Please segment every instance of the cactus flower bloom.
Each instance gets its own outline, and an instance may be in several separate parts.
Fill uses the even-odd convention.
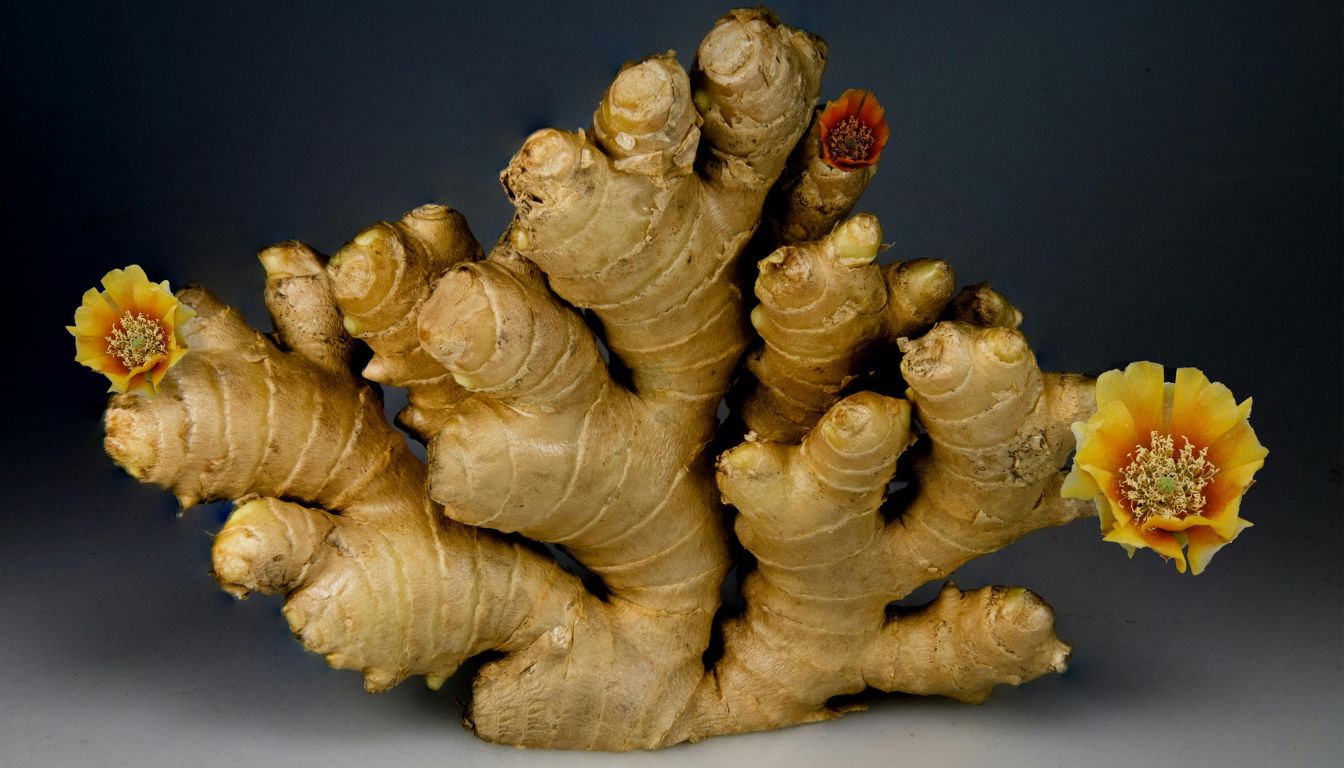
[[[1177,368],[1175,383],[1165,383],[1163,367],[1152,362],[1138,362],[1100,375],[1096,385],[1097,411],[1086,421],[1072,424],[1077,443],[1074,465],[1061,490],[1063,497],[1095,499],[1105,540],[1119,544],[1132,555],[1136,548],[1148,548],[1175,562],[1178,572],[1202,573],[1214,554],[1252,524],[1239,517],[1240,501],[1268,453],[1249,424],[1251,399],[1238,404],[1228,387],[1212,382],[1197,368]]]
[[[848,89],[835,101],[828,102],[818,118],[822,159],[828,165],[843,170],[851,170],[876,164],[890,135],[883,109],[872,92],[864,89]]]
[[[147,395],[155,394],[167,371],[188,352],[180,330],[182,323],[195,315],[194,311],[179,302],[170,290],[167,281],[151,284],[141,266],[133,265],[110,271],[101,280],[104,290],[88,289],[74,317],[75,324],[66,328],[76,339],[76,361],[105,375],[111,383],[110,392],[135,392]]]

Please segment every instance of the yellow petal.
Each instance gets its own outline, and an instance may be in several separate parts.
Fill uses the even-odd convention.
[[[107,377],[110,383],[108,392],[122,393],[126,393],[131,382],[132,376],[128,373],[115,372],[107,370],[100,370]]]
[[[1135,431],[1142,435],[1163,430],[1163,406],[1165,387],[1162,366],[1152,362],[1140,361],[1129,364],[1123,372],[1109,371],[1099,376],[1096,386],[1098,409],[1111,402],[1121,402],[1133,417]]]
[[[75,336],[76,350],[76,361],[80,362],[105,357],[110,357],[107,352],[107,343],[105,339],[88,336]]]
[[[1154,515],[1145,520],[1141,527],[1145,530],[1161,530],[1171,532],[1182,532],[1192,528],[1202,526],[1207,527],[1212,525],[1214,521],[1210,518],[1202,515],[1189,515],[1183,518],[1171,518]]]
[[[1100,488],[1090,474],[1078,467],[1076,464],[1066,477],[1061,486],[1060,493],[1063,498],[1091,499],[1102,493]]]
[[[1182,519],[1154,517],[1144,521],[1143,530],[1163,530],[1175,533],[1189,533],[1205,527],[1221,538],[1230,539],[1238,531],[1247,527],[1251,527],[1251,523],[1238,517],[1240,502],[1239,496],[1229,504],[1226,509],[1215,516],[1207,515],[1192,515]]]
[[[173,330],[173,337],[177,344],[185,347],[185,341],[182,335],[182,326],[197,315],[193,309],[179,301],[176,306],[172,315],[170,326]]]
[[[120,312],[128,311],[136,305],[135,298],[137,285],[147,283],[148,279],[142,268],[137,265],[131,265],[123,269],[115,269],[108,272],[101,281],[105,289],[105,294],[114,304]]]
[[[1148,545],[1139,534],[1135,528],[1125,525],[1116,526],[1103,537],[1105,541],[1113,543],[1122,544],[1138,548],[1143,548]]]
[[[1118,484],[1114,473],[1102,467],[1091,464],[1077,464],[1079,468],[1088,474],[1103,494],[1112,499],[1116,500],[1120,498],[1118,492]]]
[[[171,368],[186,355],[188,351],[187,349],[178,347],[170,349],[168,355],[168,359],[166,368]]]
[[[1164,531],[1141,531],[1129,525],[1118,525],[1104,537],[1105,541],[1111,542],[1131,547],[1151,549],[1166,558],[1174,560],[1178,571],[1183,574],[1186,570],[1186,559],[1179,544],[1172,534]]]
[[[149,358],[143,363],[130,371],[130,375],[134,376],[140,374],[144,374],[153,370],[157,366],[165,361],[167,355],[158,355]]]
[[[119,361],[112,355],[104,353],[84,357],[76,356],[76,362],[105,375],[129,375]]]
[[[1083,439],[1079,441],[1075,461],[1080,464],[1089,464],[1103,468],[1110,472],[1116,472],[1127,463],[1127,456],[1139,444],[1148,445],[1149,431],[1138,432],[1134,419],[1125,405],[1118,401],[1112,401],[1098,407],[1083,431]]]
[[[1101,530],[1104,534],[1110,531],[1123,521],[1127,524],[1127,513],[1112,499],[1103,495],[1097,498],[1098,516]]]
[[[1242,498],[1253,482],[1253,476],[1263,463],[1262,461],[1241,466],[1215,475],[1203,492],[1206,500],[1206,506],[1202,514],[1211,521],[1211,525],[1222,535],[1228,536],[1237,519]]]
[[[153,290],[142,297],[141,311],[148,316],[158,320],[166,327],[170,327],[173,322],[174,310],[178,303],[176,298],[159,286],[152,286]]]
[[[140,374],[132,378],[127,388],[128,393],[150,397],[157,392],[144,374]]]
[[[1222,537],[1209,528],[1193,529],[1187,533],[1189,542],[1188,553],[1192,575],[1199,575],[1206,569],[1214,554],[1229,543],[1239,535],[1240,531],[1252,526],[1247,521],[1241,521],[1229,537]]]
[[[162,321],[168,318],[177,302],[175,298],[164,284],[151,283],[147,281],[134,283],[134,295],[137,313],[142,313],[154,319]]]
[[[153,390],[157,391],[160,387],[161,383],[175,362],[174,355],[176,354],[179,359],[181,355],[174,351],[165,357],[161,357],[158,362],[147,374],[147,378]]]
[[[118,317],[115,309],[103,295],[95,289],[88,289],[82,299],[81,306],[76,309],[74,317],[74,325],[66,327],[73,335],[103,338],[109,334]]]
[[[1253,429],[1246,420],[1241,420],[1223,434],[1215,441],[1207,445],[1209,452],[1208,458],[1222,473],[1248,466],[1259,470],[1269,452],[1259,441]],[[1243,403],[1244,410],[1249,413],[1250,399]]]
[[[1167,432],[1177,439],[1178,448],[1182,437],[1195,445],[1197,450],[1211,444],[1244,418],[1230,390],[1222,384],[1210,382],[1201,370],[1188,368],[1178,368],[1173,393],[1171,417]]]

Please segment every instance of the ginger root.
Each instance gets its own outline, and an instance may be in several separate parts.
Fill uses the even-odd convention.
[[[261,335],[201,288],[178,294],[197,313],[182,329],[190,353],[168,373],[156,397],[114,396],[106,414],[106,451],[134,477],[168,488],[186,506],[218,498],[238,501],[213,546],[214,575],[227,592],[279,594],[297,639],[336,667],[360,671],[371,692],[420,675],[435,689],[469,657],[493,651],[475,679],[466,724],[488,741],[537,748],[631,750],[834,718],[833,697],[873,688],[980,701],[995,687],[1063,670],[1070,649],[1054,636],[1050,606],[1020,587],[946,588],[925,608],[891,610],[892,602],[1031,531],[1095,514],[1091,502],[1060,498],[1061,470],[1074,445],[1070,425],[1093,412],[1093,381],[1077,375],[1042,373],[1020,331],[1021,313],[985,284],[955,295],[949,265],[928,258],[880,266],[881,228],[871,213],[846,218],[876,167],[846,171],[819,164],[815,115],[826,45],[756,8],[729,12],[704,37],[688,74],[670,53],[626,66],[604,95],[588,131],[541,130],[528,138],[501,176],[517,214],[496,247],[484,254],[459,213],[434,204],[364,230],[329,259],[298,242],[262,251],[274,337]],[[397,421],[430,449],[427,467],[383,416],[379,390],[369,381],[407,388],[410,404]],[[887,485],[911,445],[916,486],[904,510],[886,506]],[[907,391],[866,392],[874,356],[899,361]],[[754,309],[744,302],[740,260],[750,241],[776,248],[758,262]],[[717,619],[723,581],[734,567],[744,574],[742,614]],[[559,546],[601,582],[600,595],[528,540]],[[738,373],[746,383],[739,421],[720,422],[716,412]],[[749,574],[731,559],[733,533],[757,564]],[[360,374],[349,363],[359,341],[374,353]],[[722,654],[707,654],[720,621]]]

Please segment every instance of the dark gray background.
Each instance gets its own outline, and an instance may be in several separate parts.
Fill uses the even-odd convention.
[[[1024,583],[1057,607],[1059,634],[1077,647],[1069,673],[998,692],[982,707],[896,696],[838,722],[593,762],[941,765],[1339,765],[1341,750],[1341,15],[1339,3],[1062,3],[776,4],[786,20],[824,35],[833,53],[823,93],[870,86],[887,107],[893,137],[863,207],[880,214],[895,255],[949,258],[964,283],[989,279],[1020,305],[1043,367],[1097,372],[1137,358],[1197,366],[1257,403],[1252,421],[1271,454],[1242,510],[1256,524],[1199,578],[1181,577],[1149,552],[1129,561],[1088,522],[1038,534],[959,573],[960,584]],[[101,454],[102,381],[74,364],[66,325],[80,297],[107,269],[138,261],[157,279],[206,284],[263,325],[258,247],[296,236],[330,252],[366,224],[431,200],[464,210],[481,239],[491,241],[509,216],[496,176],[523,137],[540,126],[582,126],[621,61],[676,47],[684,62],[725,5],[711,2],[394,4],[70,4],[0,2],[5,147],[0,211],[8,381],[0,535],[0,762],[6,765],[537,764],[578,758],[485,746],[460,729],[455,702],[412,681],[383,696],[364,695],[355,674],[329,671],[290,638],[273,599],[229,600],[208,577],[208,546],[226,507],[197,508],[178,520],[170,495],[129,480]]]

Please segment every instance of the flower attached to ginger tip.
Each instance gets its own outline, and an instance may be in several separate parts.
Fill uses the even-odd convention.
[[[1227,386],[1211,382],[1198,368],[1177,368],[1175,383],[1165,383],[1163,366],[1149,362],[1133,362],[1124,371],[1114,370],[1101,374],[1096,383],[1097,411],[1086,421],[1072,424],[1077,443],[1074,465],[1061,490],[1064,497],[1095,499],[1105,540],[1120,544],[1132,556],[1136,548],[1149,548],[1175,563],[1179,572],[1202,573],[1215,553],[1252,524],[1239,517],[1240,502],[1267,454],[1248,422],[1252,399],[1238,404]]]
[[[818,118],[822,161],[835,168],[847,171],[876,164],[889,136],[889,132],[883,109],[872,92],[864,89],[848,89],[835,101],[828,102]]]
[[[167,281],[156,284],[149,281],[143,269],[137,265],[110,271],[101,280],[104,290],[88,289],[74,317],[75,324],[66,328],[76,339],[76,361],[107,376],[111,383],[109,392],[133,392],[149,395],[156,393],[167,371],[188,352],[180,330],[182,324],[195,315],[194,311],[179,302],[169,289]]]

